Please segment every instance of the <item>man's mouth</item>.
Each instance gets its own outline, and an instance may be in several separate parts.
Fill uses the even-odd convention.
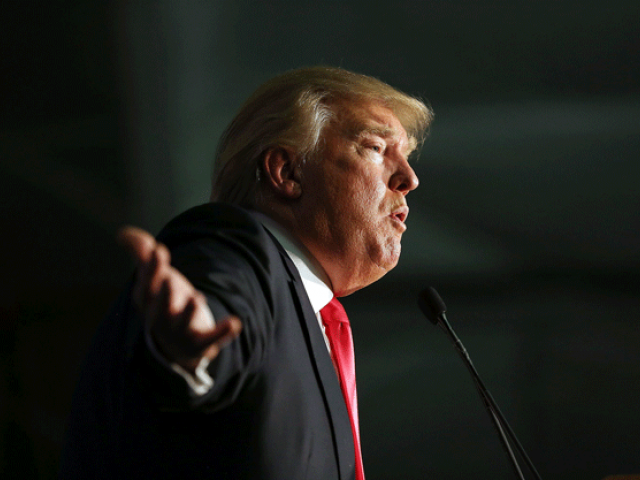
[[[409,212],[408,206],[404,205],[393,210],[390,215],[392,219],[396,221],[400,224],[406,229],[405,222]]]

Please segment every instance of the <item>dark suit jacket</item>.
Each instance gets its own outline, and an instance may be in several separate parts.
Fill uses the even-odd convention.
[[[208,369],[215,381],[213,388],[201,398],[192,398],[183,379],[159,364],[148,351],[140,321],[126,292],[100,327],[76,392],[61,469],[61,478],[131,478],[328,480],[354,478],[354,446],[348,415],[333,365],[297,270],[278,242],[246,211],[228,205],[206,204],[189,210],[169,223],[158,237],[172,250],[172,263],[204,294],[215,317],[221,319],[233,312],[244,322],[241,336],[226,347]]]

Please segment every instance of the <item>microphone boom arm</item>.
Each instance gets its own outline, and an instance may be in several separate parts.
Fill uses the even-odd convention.
[[[537,480],[541,480],[540,476],[494,399],[484,384],[463,344],[453,330],[446,317],[446,306],[437,292],[432,286],[420,293],[418,300],[419,307],[431,322],[441,327],[453,343],[456,349],[470,373],[478,391],[497,431],[501,442],[510,460],[515,472],[521,480],[525,479],[508,440],[507,434],[514,442],[517,450]]]
[[[468,370],[469,370],[486,409],[496,429],[502,445],[518,478],[526,480],[516,458],[503,428],[503,424],[509,434],[516,444],[517,449],[525,459],[525,462],[532,468],[538,480],[541,480],[533,466],[529,464],[528,458],[511,429],[509,425],[481,379],[463,344],[457,336],[447,320],[446,315],[442,312],[438,324],[450,338]]]

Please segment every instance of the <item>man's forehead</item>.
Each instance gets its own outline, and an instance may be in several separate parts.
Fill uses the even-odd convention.
[[[365,134],[373,134],[385,137],[393,137],[400,138],[408,136],[405,129],[396,115],[393,110],[376,101],[369,102],[341,102],[337,111],[337,119],[340,127],[345,134],[352,136],[359,136]]]

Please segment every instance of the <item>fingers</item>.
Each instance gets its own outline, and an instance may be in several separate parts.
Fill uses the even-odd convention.
[[[151,234],[137,227],[127,226],[118,231],[117,238],[118,243],[127,249],[138,265],[136,280],[133,287],[133,296],[135,304],[143,311],[149,308],[159,294],[163,283],[171,275],[170,268],[170,254],[167,248],[162,244],[157,242]]]
[[[180,273],[171,267],[171,257],[167,248],[162,243],[156,243],[150,261],[140,266],[138,282],[142,288],[142,294],[146,302],[158,296],[164,284],[167,284],[167,288],[172,291],[178,288],[176,276],[182,277]],[[183,283],[188,283],[184,279]]]
[[[196,295],[192,296],[183,310],[179,324],[183,325],[185,335],[189,338],[198,354],[199,358],[205,356],[211,360],[217,356],[218,352],[232,340],[238,336],[242,330],[242,326],[241,322],[237,316],[231,315],[216,323],[206,302],[206,298],[197,291]]]
[[[208,320],[208,328],[196,330],[192,327],[205,314],[212,318],[208,306],[203,307],[193,298],[185,308],[179,318],[174,319],[174,323],[158,322],[156,326],[151,333],[158,347],[169,360],[178,364],[189,372],[194,373],[196,368],[204,357],[210,360],[215,359],[223,348],[240,334],[242,325],[238,317],[231,316],[216,324]]]
[[[211,361],[217,357],[220,352],[225,346],[239,335],[242,329],[242,325],[237,316],[230,316],[218,324],[208,332],[200,335],[196,342],[199,346],[197,355],[187,355],[174,360],[186,370],[194,374],[202,359],[206,358]]]
[[[163,253],[161,249],[154,254],[154,259],[149,263],[148,268],[140,272],[140,277],[137,283],[142,285],[141,295],[145,296],[144,307],[145,315],[149,327],[153,329],[156,323],[161,322],[166,325],[158,327],[173,330],[188,329],[193,321],[198,320],[202,315],[196,315],[198,309],[209,311],[204,295],[197,291],[181,273],[168,264],[168,252]],[[198,321],[198,327],[210,329],[214,326],[213,318],[209,312],[209,322]]]
[[[150,258],[152,252],[156,244],[155,238],[147,232],[139,228],[131,226],[125,226],[118,231],[116,237],[118,243],[127,249],[137,262],[147,262]]]
[[[217,325],[208,306],[206,298],[201,292],[195,290],[193,296],[190,298],[184,313],[184,321],[185,325],[188,325],[195,335],[208,333]]]
[[[216,327],[203,334],[199,334],[200,342],[204,345],[209,345],[216,344],[222,347],[238,336],[242,329],[242,324],[237,316],[230,316],[217,324]]]
[[[206,337],[205,345],[208,345],[202,356],[212,360],[217,356],[221,349],[234,339],[238,337],[242,329],[242,324],[239,318],[235,316],[231,316],[219,323],[216,328],[209,333]]]

